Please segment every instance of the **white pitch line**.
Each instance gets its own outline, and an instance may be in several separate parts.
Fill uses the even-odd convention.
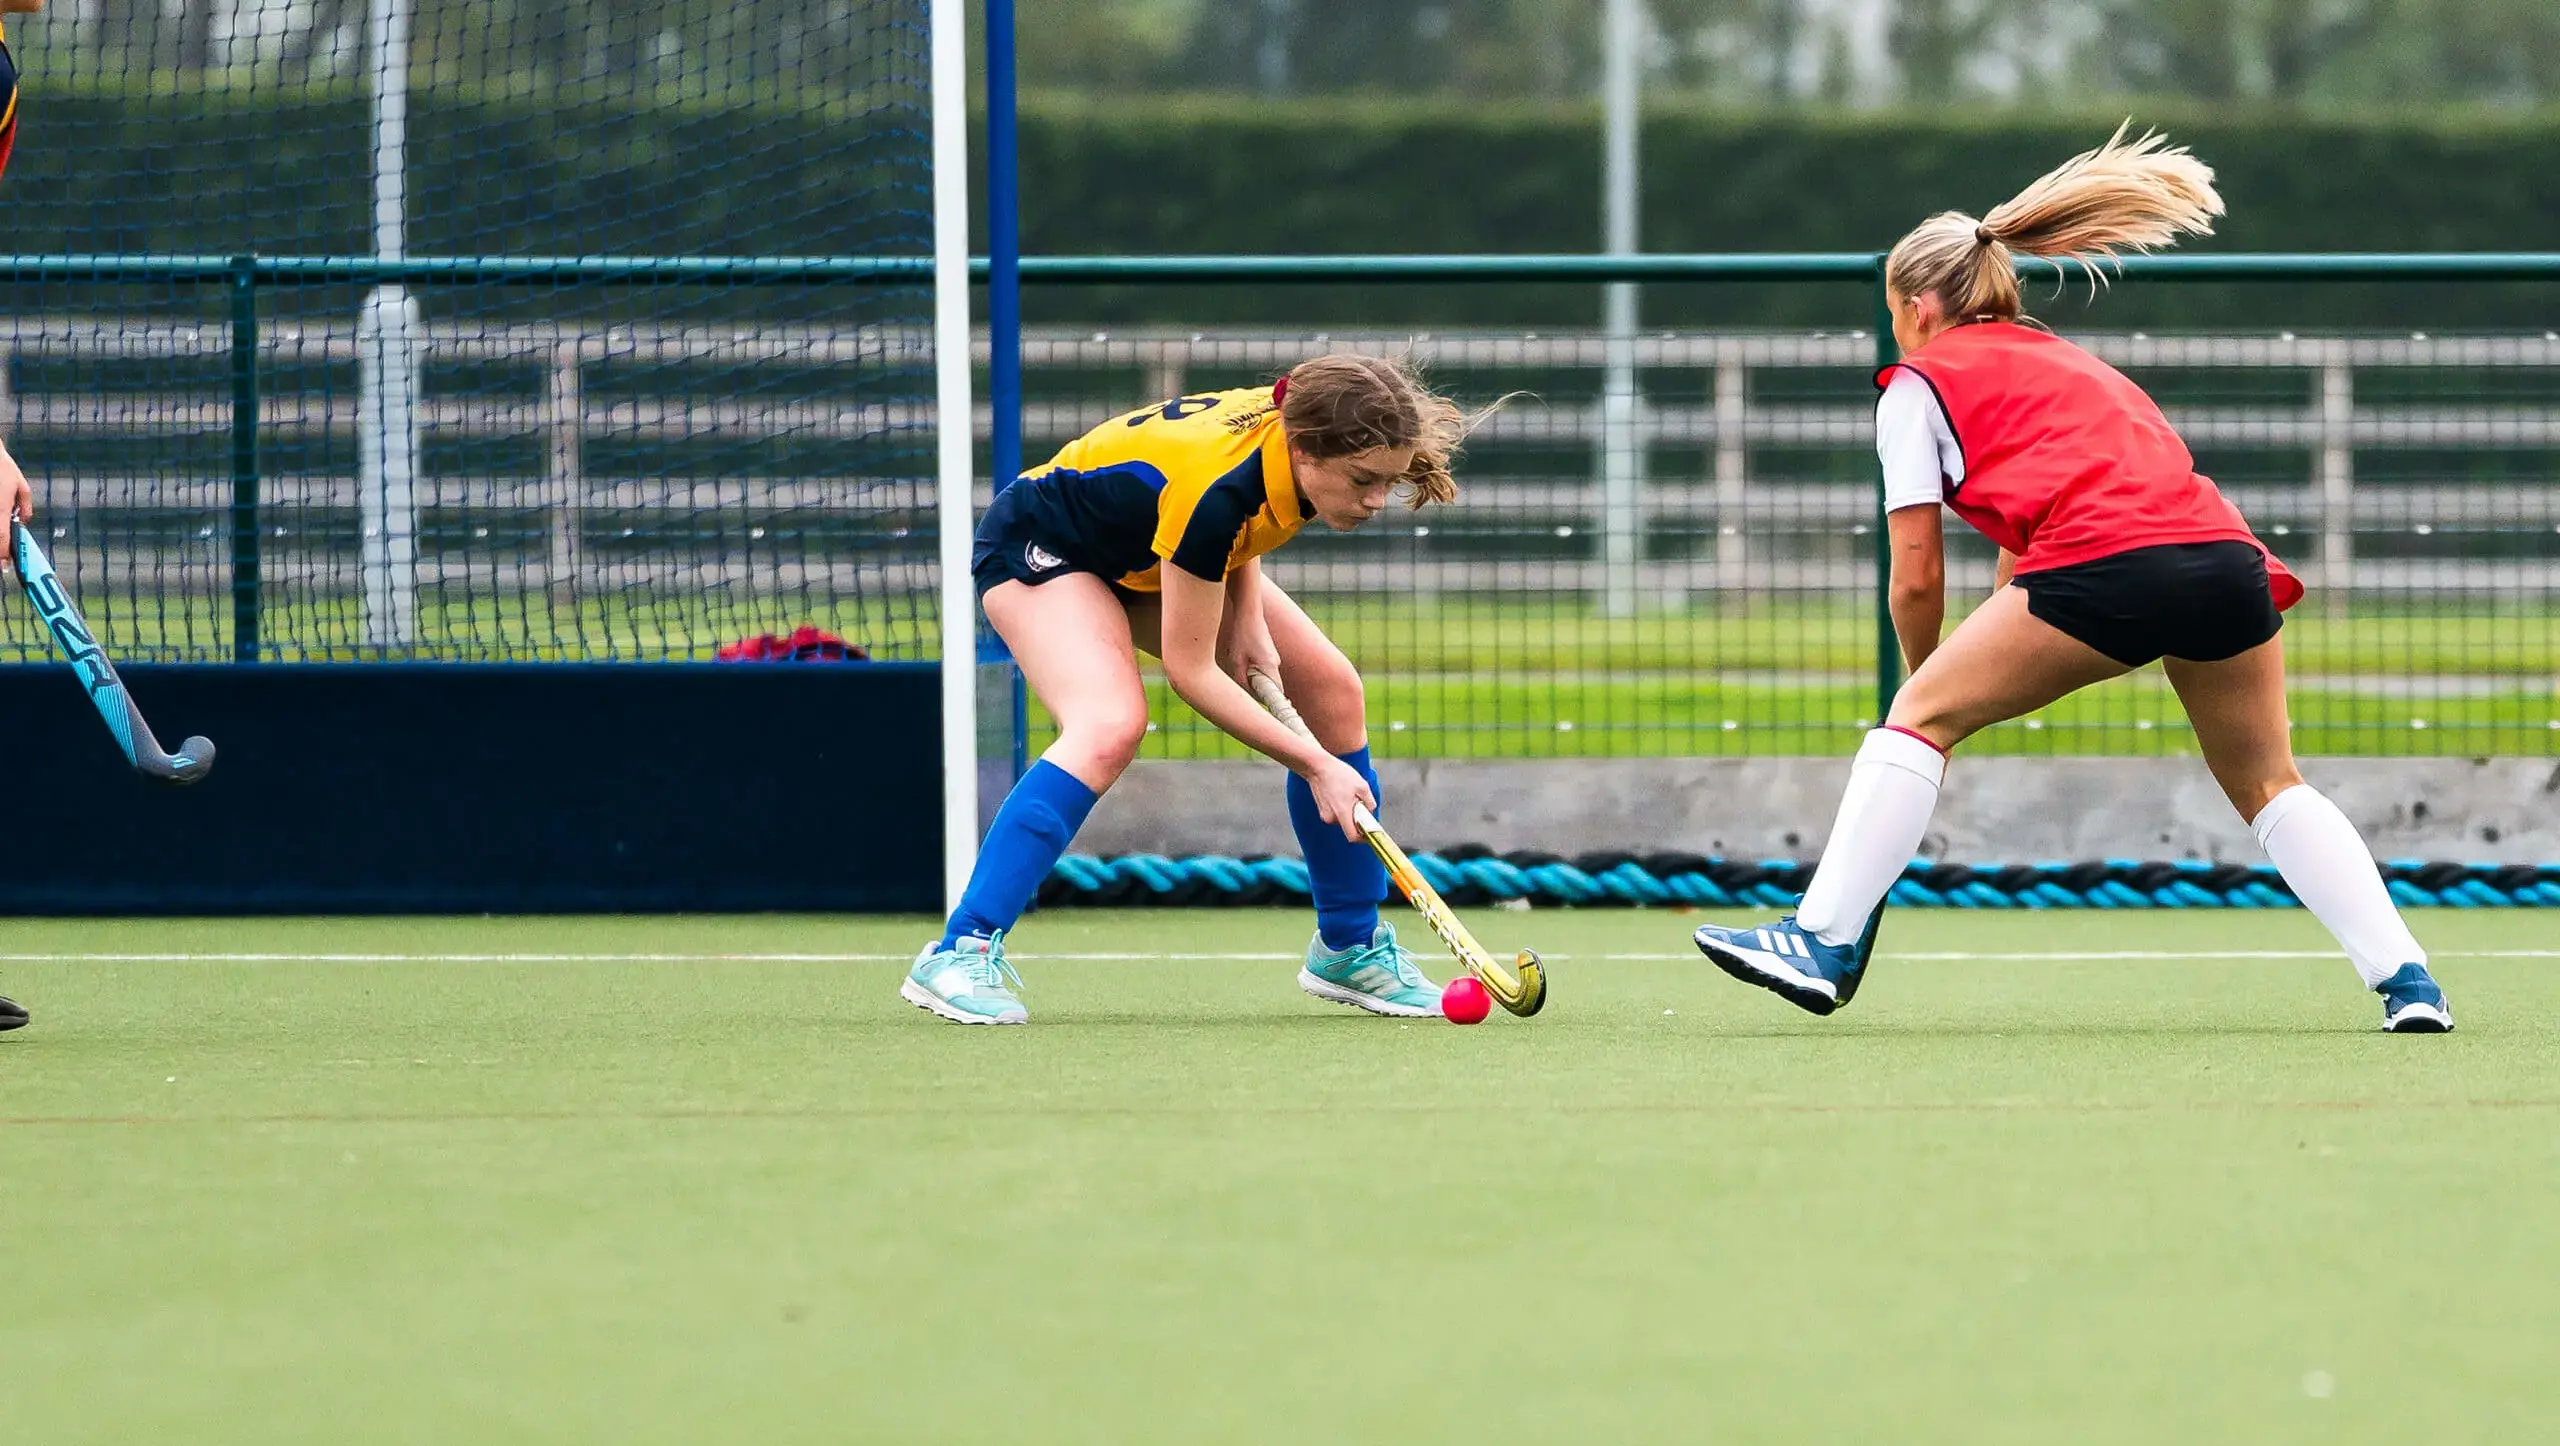
[[[349,952],[84,952],[80,953],[0,953],[0,962],[191,962],[436,963],[721,962],[771,963],[912,961],[912,955],[881,953],[428,953]]]
[[[0,963],[115,963],[138,962],[229,963],[497,963],[520,964],[641,962],[692,963],[908,963],[913,957],[905,953],[637,953],[107,952],[47,953],[0,953]],[[1914,952],[1885,954],[1888,960],[1934,962],[2022,962],[2271,961],[2343,958],[2337,950],[2283,951]],[[1064,953],[1012,954],[1019,962],[1208,962],[1271,963],[1299,961],[1297,953]],[[1663,962],[1700,961],[1694,952],[1650,953],[1542,954],[1547,962]],[[2560,959],[2560,949],[2433,951],[2437,959]]]

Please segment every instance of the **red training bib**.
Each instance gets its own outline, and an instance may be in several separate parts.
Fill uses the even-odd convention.
[[[1952,328],[1875,377],[1881,389],[1898,367],[1915,373],[1936,392],[1964,458],[1966,477],[1948,489],[1946,503],[1970,525],[2018,557],[2017,573],[2051,570],[2149,546],[2229,540],[2246,541],[2266,554],[2271,590],[2278,609],[2289,608],[2303,596],[2302,583],[2264,548],[2236,507],[2194,469],[2193,455],[2151,398],[2129,379],[2088,352],[2048,332],[2012,323],[1975,323]]]

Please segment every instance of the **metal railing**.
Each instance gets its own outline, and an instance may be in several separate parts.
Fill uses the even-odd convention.
[[[360,486],[352,477],[271,472],[268,458],[282,438],[357,432],[364,413],[343,391],[277,386],[278,355],[334,366],[355,362],[362,346],[355,324],[284,323],[261,313],[262,298],[279,289],[400,282],[411,286],[916,285],[931,274],[922,258],[453,258],[64,256],[0,259],[0,277],[17,282],[167,283],[225,288],[228,325],[101,325],[75,317],[29,318],[6,341],[21,355],[218,358],[228,369],[228,396],[159,397],[146,414],[153,424],[229,433],[227,569],[234,657],[251,662],[263,652],[263,516],[272,509],[346,507]],[[579,566],[579,514],[701,506],[898,513],[901,505],[846,475],[708,478],[667,487],[587,462],[589,437],[683,438],[709,432],[851,438],[932,427],[930,406],[802,400],[597,398],[588,371],[608,359],[729,367],[776,361],[841,367],[924,346],[923,337],[893,328],[783,326],[587,327],[554,321],[423,328],[428,358],[524,363],[548,377],[531,396],[427,399],[423,425],[458,435],[540,435],[547,439],[542,475],[422,479],[416,506],[475,504],[541,513],[553,541],[546,556],[486,571],[491,583],[551,587]],[[2171,405],[2171,415],[2194,444],[2298,452],[2302,483],[2229,488],[2264,527],[2319,537],[2308,570],[2336,590],[2426,587],[2547,595],[2560,583],[2549,560],[2485,558],[2450,571],[2357,552],[2357,534],[2453,516],[2518,529],[2560,526],[2552,485],[2359,486],[2357,454],[2396,448],[2560,448],[2560,406],[2376,403],[2359,394],[2358,375],[2381,368],[2560,368],[2560,337],[2092,336],[2083,340],[2126,369],[2298,370],[2309,388],[2300,405]],[[1705,382],[1647,384],[1634,445],[1695,451],[1705,460],[1683,480],[1648,485],[1638,508],[1621,512],[1587,476],[1501,477],[1469,483],[1483,510],[1528,528],[1681,528],[1715,537],[1709,553],[1672,563],[1638,559],[1636,590],[1666,601],[1742,585],[1759,528],[1772,521],[1882,541],[1872,489],[1759,476],[1755,447],[1864,449],[1872,420],[1865,404],[1760,402],[1751,379],[1760,371],[1863,371],[1891,355],[1877,325],[1829,335],[1673,334],[1636,339],[1638,371],[1704,376]],[[1858,283],[1881,311],[1879,256],[1026,258],[1027,285],[1605,282]],[[1443,370],[1597,371],[1611,346],[1599,333],[1548,335],[1126,331],[1104,334],[1056,329],[1024,338],[1030,371],[1136,372],[1148,395],[1175,394],[1221,373],[1269,373],[1324,345],[1395,346]],[[2179,256],[2129,259],[2126,277],[2159,281],[2560,280],[2560,254],[2451,256]],[[1597,596],[1634,549],[1599,547],[1600,558],[1417,557],[1411,580],[1421,592],[1538,588]],[[1484,443],[1608,444],[1602,404],[1571,399],[1512,410],[1487,427]],[[1061,441],[1138,397],[1098,394],[1025,406],[1022,427],[1040,441]],[[1797,561],[1792,591],[1879,591],[1877,562],[1834,551]],[[101,410],[78,399],[24,392],[6,400],[28,431],[98,429]],[[143,506],[150,479],[96,473],[72,479],[70,507]],[[1878,596],[1874,631],[1879,708],[1896,683],[1895,648]],[[1312,563],[1300,575],[1320,589],[1326,574]]]
[[[540,376],[513,396],[441,395],[423,401],[422,423],[444,438],[540,437],[543,475],[423,478],[421,508],[477,506],[541,513],[549,553],[525,569],[533,585],[560,586],[577,564],[580,515],[722,507],[765,513],[830,508],[893,526],[908,508],[875,478],[853,476],[648,478],[590,473],[584,459],[590,437],[667,441],[702,435],[847,439],[934,426],[931,404],[674,398],[591,399],[588,370],[604,364],[853,367],[926,348],[924,335],[896,328],[517,322],[491,325],[439,322],[417,333],[427,363],[519,364]],[[2404,587],[2406,568],[2355,556],[2354,535],[2432,516],[2508,527],[2560,525],[2560,483],[2454,484],[2356,492],[2358,450],[2560,447],[2560,405],[2358,405],[2355,375],[2372,369],[2560,369],[2560,336],[2339,338],[2096,334],[2077,338],[2120,368],[2301,372],[2303,405],[2173,405],[2169,414],[2192,444],[2303,452],[2305,484],[2230,489],[2261,526],[2319,534],[2314,583],[2339,590]],[[1671,445],[1705,452],[1703,476],[1655,473],[1635,512],[1639,528],[1672,521],[1717,531],[1712,572],[1691,563],[1639,588],[1655,597],[1713,589],[1739,574],[1754,525],[1781,519],[1854,527],[1870,507],[1863,488],[1754,477],[1751,450],[1765,445],[1861,450],[1872,436],[1868,406],[1755,403],[1753,377],[1763,371],[1855,369],[1873,352],[1867,335],[1659,334],[1638,339],[1633,355],[1640,377],[1666,371],[1709,378],[1690,401],[1675,382],[1647,382],[1632,425],[1638,450]],[[1601,334],[1345,333],[1047,328],[1024,337],[1025,366],[1033,375],[1104,377],[1086,398],[1025,406],[1024,434],[1051,446],[1071,439],[1137,401],[1277,371],[1320,350],[1402,351],[1441,372],[1598,372],[1609,346]],[[58,315],[16,319],[0,337],[0,377],[27,363],[217,359],[234,343],[227,330],[145,318]],[[358,397],[322,386],[279,387],[277,363],[353,367],[364,345],[354,325],[269,324],[261,329],[258,425],[269,443],[323,432],[351,438],[364,419]],[[212,431],[232,425],[232,400],[184,390],[121,393],[113,409],[78,391],[0,390],[11,436]],[[1513,521],[1587,527],[1606,516],[1600,483],[1572,475],[1471,482],[1470,504]],[[1478,444],[1601,444],[1610,422],[1597,401],[1528,405],[1491,418]],[[164,479],[83,471],[55,482],[58,508],[128,510],[151,506]],[[357,508],[359,478],[344,472],[261,476],[260,500],[267,509]],[[2484,562],[2448,573],[2436,585],[2471,591],[2550,590],[2560,568]],[[1434,590],[1489,589],[1493,562],[1453,561]],[[1550,571],[1547,585],[1597,593],[1604,563]],[[981,439],[992,434],[992,412],[982,404],[972,422]],[[1855,588],[1854,576],[1826,574],[1819,587]]]

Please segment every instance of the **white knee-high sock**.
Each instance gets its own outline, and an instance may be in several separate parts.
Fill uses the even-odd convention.
[[[2345,950],[2368,989],[2379,985],[2407,963],[2426,964],[2427,957],[2391,900],[2372,855],[2352,823],[2334,803],[2309,785],[2297,785],[2279,794],[2251,821],[2254,834],[2297,897],[2324,924]]]
[[[1946,758],[1933,744],[1915,734],[1888,727],[1869,732],[1858,753],[1826,847],[1795,918],[1800,925],[1832,945],[1854,943],[1923,840],[1943,780]]]

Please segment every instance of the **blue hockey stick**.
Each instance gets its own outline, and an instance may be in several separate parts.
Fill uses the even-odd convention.
[[[211,769],[215,756],[214,744],[200,736],[188,737],[174,756],[163,751],[111,663],[92,636],[28,527],[12,522],[12,560],[21,585],[133,768],[146,777],[181,785],[197,782]]]

